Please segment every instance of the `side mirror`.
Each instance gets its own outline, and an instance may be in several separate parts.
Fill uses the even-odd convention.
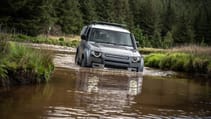
[[[139,41],[136,41],[137,48],[138,47],[140,47]]]
[[[82,34],[81,37],[82,40],[87,40],[87,36],[84,34]]]

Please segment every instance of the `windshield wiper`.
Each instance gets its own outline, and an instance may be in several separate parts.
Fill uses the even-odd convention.
[[[108,42],[104,42],[100,41],[101,42],[98,41],[94,41],[97,43],[101,43],[113,45],[118,46],[125,46],[132,47],[132,46],[125,44],[112,43]]]
[[[113,43],[105,42],[97,42],[96,40],[96,43],[101,43],[108,44],[112,44],[115,45]]]
[[[126,46],[131,47],[131,45],[125,44],[117,44],[115,45]]]

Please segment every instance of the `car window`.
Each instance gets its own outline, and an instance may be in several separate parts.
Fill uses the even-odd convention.
[[[97,29],[93,29],[91,35],[92,36],[90,40],[91,41],[97,42],[100,43],[105,43],[118,45],[129,46],[133,46],[132,41],[132,39],[130,33],[126,33],[114,31],[109,30]]]
[[[82,35],[86,33],[87,27],[88,26],[84,26],[81,31],[80,35]]]

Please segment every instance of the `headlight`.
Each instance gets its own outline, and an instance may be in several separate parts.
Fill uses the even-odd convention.
[[[135,63],[139,62],[140,61],[140,57],[132,57],[132,62]]]
[[[91,51],[91,53],[94,57],[98,58],[102,56],[102,53],[98,51]]]

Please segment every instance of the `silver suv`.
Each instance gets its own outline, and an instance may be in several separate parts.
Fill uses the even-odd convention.
[[[127,69],[131,71],[143,72],[144,62],[144,60],[142,55],[138,52],[137,47],[136,41],[133,34],[125,28],[125,26],[118,24],[114,23],[100,22],[94,22],[91,24],[83,27],[83,28],[80,35],[81,35],[81,42],[77,49],[75,60],[76,64],[78,64],[83,67],[103,67],[120,68]]]

